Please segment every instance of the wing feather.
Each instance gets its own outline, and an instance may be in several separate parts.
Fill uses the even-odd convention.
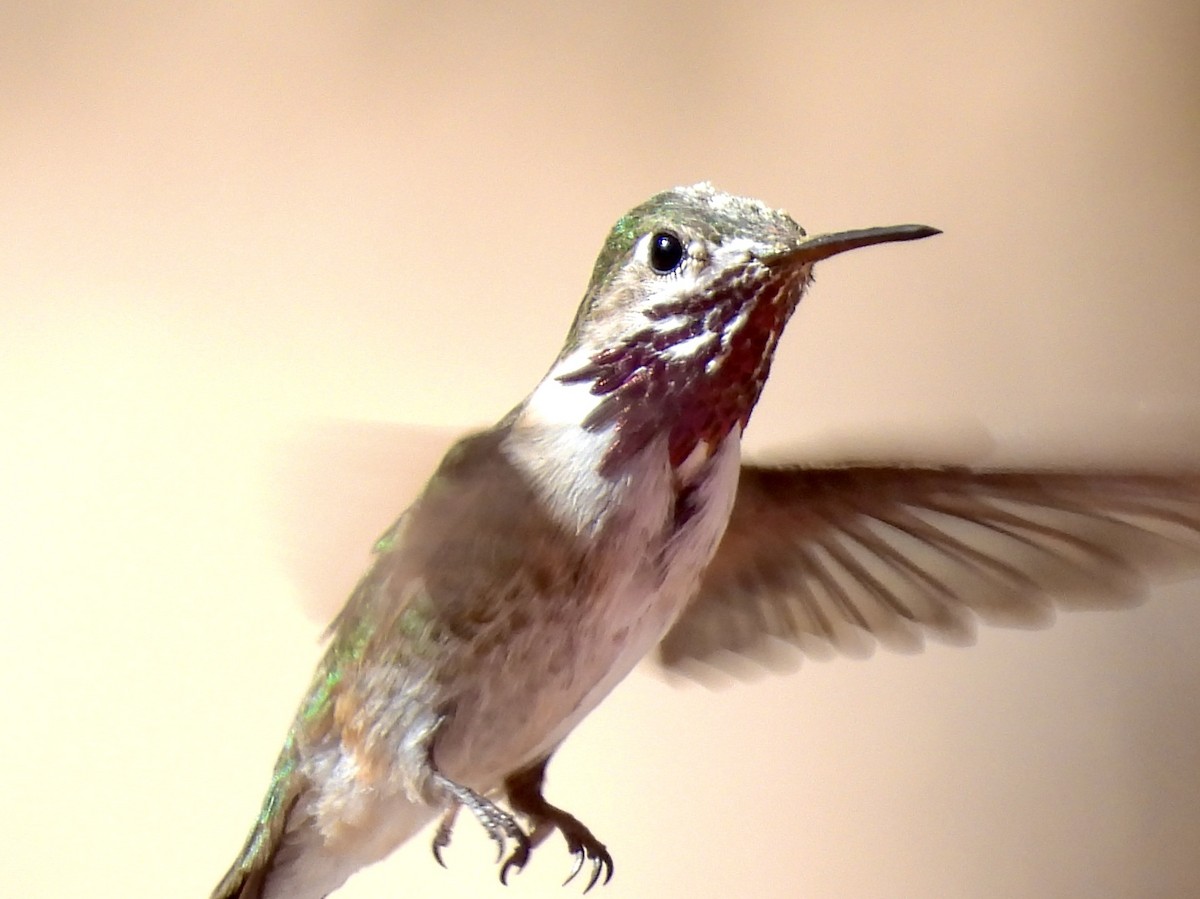
[[[782,640],[806,655],[863,654],[876,644],[905,651],[920,650],[927,635],[956,645],[972,642],[977,621],[1019,627],[1042,627],[1054,620],[1055,608],[1106,608],[1138,602],[1150,581],[1200,570],[1200,475],[1196,473],[985,471],[960,468],[867,465],[826,468],[746,466],[743,470],[729,526],[697,594],[659,646],[660,661],[675,669],[695,662],[720,663],[732,657],[763,658]]]

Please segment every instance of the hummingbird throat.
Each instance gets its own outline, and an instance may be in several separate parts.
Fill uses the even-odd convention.
[[[777,342],[808,281],[808,272],[774,272],[756,261],[726,273],[704,288],[660,303],[645,312],[648,325],[593,355],[585,365],[558,378],[564,384],[591,382],[590,393],[602,398],[581,425],[592,432],[611,428],[613,437],[601,461],[601,474],[613,475],[665,431],[671,467],[679,468],[703,442],[711,454],[736,426],[744,429],[766,381]]]

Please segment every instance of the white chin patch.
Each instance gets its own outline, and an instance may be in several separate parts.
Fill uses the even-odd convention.
[[[576,371],[588,362],[587,353],[575,353],[557,365],[538,386],[530,397],[522,417],[532,423],[544,425],[580,425],[602,399],[591,393],[592,381],[588,380],[568,383],[562,383],[560,376]]]

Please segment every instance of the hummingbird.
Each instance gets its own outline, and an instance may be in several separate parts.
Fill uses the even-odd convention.
[[[1172,568],[1200,534],[1200,477],[1195,472],[992,470],[893,461],[769,467],[741,461],[740,442],[770,370],[778,340],[810,284],[815,263],[848,250],[939,235],[935,227],[904,225],[810,235],[784,212],[702,183],[659,193],[621,217],[606,237],[563,349],[533,391],[493,427],[464,437],[450,449],[419,497],[375,544],[373,562],[329,628],[328,646],[287,735],[257,819],[240,854],[212,894],[213,899],[321,899],[358,870],[381,859],[434,820],[433,851],[438,863],[464,808],[495,842],[501,881],[525,867],[535,847],[558,831],[575,861],[568,881],[589,865],[585,890],[613,876],[611,852],[580,820],[543,797],[547,763],[570,732],[646,655],[673,669],[762,653],[770,643],[788,643],[806,653],[918,648],[926,636],[967,644],[978,621],[1023,626],[1046,624],[1058,605],[1097,606],[1139,593],[1145,576]]]

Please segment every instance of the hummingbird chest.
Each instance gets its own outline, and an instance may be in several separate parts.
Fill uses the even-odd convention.
[[[667,440],[655,441],[633,460],[624,477],[615,479],[574,472],[573,493],[557,483],[551,459],[568,458],[577,463],[600,458],[605,448],[598,434],[563,431],[555,439],[571,443],[573,451],[565,455],[544,444],[515,450],[518,468],[528,463],[533,469],[531,502],[544,518],[539,525],[509,521],[506,526],[524,533],[509,545],[514,553],[497,594],[505,609],[496,611],[492,627],[472,638],[470,670],[464,669],[450,690],[452,711],[436,739],[436,762],[442,771],[482,790],[492,789],[506,774],[550,752],[660,640],[694,592],[728,522],[739,471],[738,435],[733,433],[709,455],[701,453],[683,470],[671,464]]]

